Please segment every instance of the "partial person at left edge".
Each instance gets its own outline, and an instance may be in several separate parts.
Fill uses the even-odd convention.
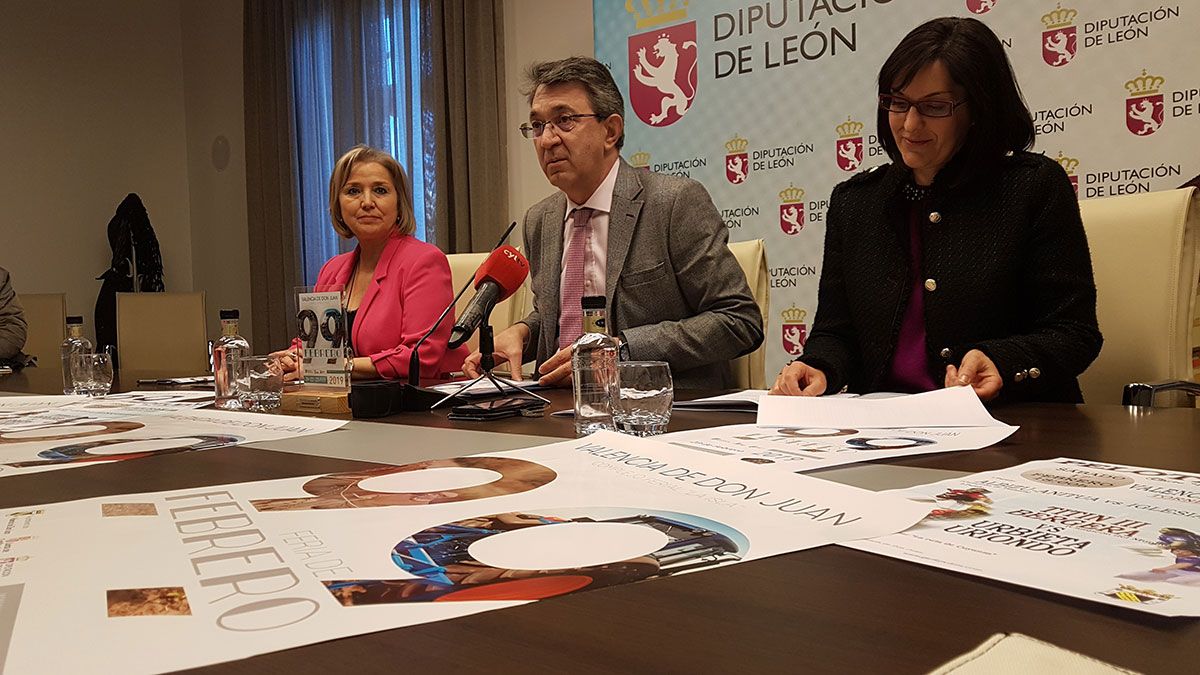
[[[407,378],[412,348],[454,298],[448,258],[439,248],[414,238],[415,220],[410,182],[403,168],[390,154],[366,145],[357,145],[338,159],[331,174],[329,207],[332,226],[341,237],[358,241],[356,249],[329,259],[319,272],[315,290],[346,289],[347,329],[353,349],[350,374],[354,379]],[[466,348],[446,349],[454,317],[451,313],[420,348],[420,374],[426,378],[440,377],[460,369],[467,352]],[[285,354],[284,367],[294,371],[295,360]]]
[[[31,362],[31,358],[21,352],[27,338],[27,324],[23,309],[11,284],[10,276],[6,269],[0,268],[0,365],[23,367]]]

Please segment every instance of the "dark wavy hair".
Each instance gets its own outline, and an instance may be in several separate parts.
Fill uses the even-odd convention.
[[[526,68],[523,92],[531,105],[539,86],[550,86],[564,84],[580,84],[585,90],[594,113],[598,115],[601,121],[613,115],[624,117],[624,104],[623,97],[609,69],[597,60],[589,57],[572,56],[561,60],[533,63]],[[615,146],[618,150],[623,147],[624,133],[622,133]]]
[[[985,24],[974,18],[942,17],[921,24],[904,37],[881,67],[878,80],[879,95],[892,93],[908,85],[919,71],[935,61],[941,61],[956,84],[964,89],[972,123],[956,156],[967,175],[986,169],[1008,153],[1031,148],[1036,137],[1032,116],[1024,100],[1004,47],[998,38]],[[902,158],[891,130],[888,111],[880,108],[877,114],[878,136],[881,144],[893,162],[902,163]]]

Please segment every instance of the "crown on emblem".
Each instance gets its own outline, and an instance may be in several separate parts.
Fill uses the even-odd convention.
[[[804,199],[805,192],[802,188],[798,188],[789,183],[789,187],[782,190],[779,194],[782,203],[799,203]]]
[[[1141,75],[1132,79],[1124,84],[1131,96],[1143,96],[1157,94],[1165,81],[1165,78],[1153,75],[1148,75],[1144,68]]]
[[[744,152],[749,145],[749,141],[735,134],[735,137],[731,139],[724,144],[728,154],[738,154]]]
[[[1052,30],[1067,27],[1073,25],[1075,17],[1079,14],[1075,9],[1063,9],[1059,3],[1055,9],[1042,16],[1041,19],[1047,29]]]
[[[644,151],[640,151],[630,156],[630,164],[635,167],[645,167],[649,166],[651,157],[650,153]]]
[[[781,311],[781,317],[785,323],[803,323],[807,315],[807,310],[797,308],[794,304],[789,308]]]
[[[1060,151],[1057,156],[1056,160],[1068,175],[1073,175],[1080,162],[1077,159],[1066,156]]]
[[[632,0],[626,0],[625,7],[626,11],[635,17],[635,27],[640,29],[668,24],[683,19],[687,17],[687,7],[689,0],[643,0],[639,2]]]
[[[840,138],[848,138],[860,135],[864,127],[864,124],[853,120],[848,116],[847,121],[836,126],[836,130]]]

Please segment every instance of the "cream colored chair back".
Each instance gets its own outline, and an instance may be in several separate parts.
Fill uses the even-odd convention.
[[[201,292],[177,293],[158,292],[154,293],[117,293],[117,343],[119,363],[122,372],[136,372],[161,376],[176,375],[180,376],[201,375],[209,372],[207,341],[205,294]]]
[[[729,248],[742,268],[753,296],[763,316],[764,331],[769,335],[768,318],[770,314],[769,301],[769,278],[764,241],[758,239],[749,241],[730,243]],[[736,387],[740,389],[766,389],[765,363],[766,359],[766,338],[763,344],[752,352],[733,360],[732,367]]]
[[[48,294],[18,294],[18,299],[22,306],[27,324],[27,337],[23,352],[32,356],[37,356],[42,367],[54,365],[61,359],[60,349],[65,337],[65,294],[59,293]]]
[[[527,279],[516,293],[495,306],[490,317],[490,322],[496,335],[525,316],[522,312],[527,302],[526,297],[529,283]],[[456,294],[474,275],[479,266],[489,257],[489,253],[463,253],[447,255],[451,270],[453,290]],[[468,289],[455,305],[455,317],[459,317],[474,296],[474,289]],[[466,344],[472,352],[478,349],[478,330]]]
[[[1097,312],[1104,343],[1099,357],[1080,378],[1086,403],[1120,403],[1122,386],[1131,382],[1150,382],[1169,379],[1193,379],[1192,353],[1197,341],[1193,329],[1197,316],[1197,293],[1200,275],[1200,203],[1195,188],[1182,189],[1082,201],[1080,207],[1091,250],[1098,296]]]

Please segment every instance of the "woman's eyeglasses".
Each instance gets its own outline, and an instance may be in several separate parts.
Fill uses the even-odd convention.
[[[920,115],[927,117],[947,117],[952,115],[957,107],[966,103],[965,99],[961,101],[951,101],[934,99],[930,100],[912,101],[895,94],[880,94],[879,99],[881,108],[892,113],[907,113],[911,108],[915,107]]]

